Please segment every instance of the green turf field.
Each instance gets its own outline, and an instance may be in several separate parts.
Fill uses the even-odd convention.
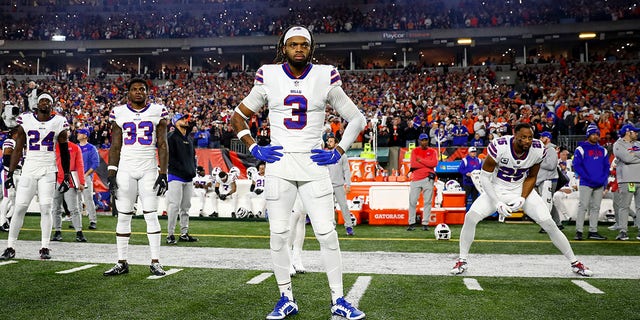
[[[101,264],[92,268],[68,274],[57,274],[55,272],[85,265],[81,263],[26,260],[19,260],[15,263],[0,266],[0,305],[7,319],[264,319],[278,297],[273,278],[252,286],[247,281],[267,270],[256,271],[190,268],[160,279],[150,280],[147,268],[133,267],[130,274],[116,277],[105,277],[100,274],[112,265]],[[371,276],[371,282],[358,304],[369,319],[640,319],[635,297],[640,296],[640,280],[557,278],[518,278],[476,277],[484,291],[468,290],[460,276],[423,276],[360,274],[345,274],[345,294],[359,276]],[[342,228],[338,227],[342,251],[367,251],[457,253],[458,241],[434,241],[432,232],[419,231],[407,232],[401,227],[356,226],[356,237],[346,237]],[[479,224],[472,253],[533,254],[559,254],[546,235],[539,234],[537,225],[525,223],[500,224],[494,221],[486,221]],[[268,224],[263,222],[220,221],[193,219],[190,232],[201,239],[196,243],[178,243],[178,246],[226,247],[231,248],[268,248]],[[294,277],[294,292],[299,303],[301,313],[291,319],[330,319],[328,290],[324,273],[308,273]],[[640,241],[635,240],[636,228],[631,228],[631,241],[570,241],[577,255],[640,255]],[[115,243],[115,217],[99,216],[99,230],[84,232],[91,243]],[[40,240],[39,216],[27,216],[20,240]],[[131,244],[147,244],[144,219],[134,219]],[[571,280],[584,280],[602,290],[605,294],[590,294],[573,284]],[[309,225],[304,250],[319,250]],[[63,232],[65,242],[73,241],[74,234],[65,221]],[[617,234],[603,226],[599,231],[613,240]],[[564,232],[572,240],[574,227],[569,225]],[[456,240],[461,226],[451,226]],[[1,233],[0,239],[5,240],[8,233]],[[166,229],[166,220],[161,220],[161,225]]]

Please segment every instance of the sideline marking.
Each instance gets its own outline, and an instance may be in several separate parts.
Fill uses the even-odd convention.
[[[156,280],[154,279],[159,279],[169,275],[174,274],[183,270],[184,269],[169,269],[171,270],[167,270],[165,275],[159,276],[156,275],[148,276],[147,279]]]
[[[348,293],[345,298],[348,301],[355,307],[358,307],[360,299],[361,299],[370,284],[372,277],[370,276],[359,276],[356,280],[353,286]],[[344,320],[344,318],[340,316],[335,316],[335,315],[331,317],[331,320]]]
[[[56,274],[67,274],[72,273],[83,270],[98,266],[96,265],[98,264],[89,264],[87,265],[86,265],[70,269],[56,272]]]
[[[463,281],[468,290],[483,291],[483,289],[477,280],[473,278],[463,278]]]
[[[0,266],[5,265],[16,263],[18,263],[18,261],[14,260],[10,260],[8,261],[0,262]]]
[[[585,281],[581,280],[572,280],[571,282],[578,286],[587,292],[593,294],[604,294],[604,292],[594,286],[590,284]]]
[[[273,275],[273,273],[269,272],[265,272],[253,278],[246,282],[246,284],[259,284]]]

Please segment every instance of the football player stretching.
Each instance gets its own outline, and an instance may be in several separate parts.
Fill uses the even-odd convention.
[[[520,123],[515,126],[514,135],[507,135],[493,140],[488,147],[488,155],[482,166],[480,181],[484,192],[474,201],[465,217],[460,236],[459,249],[459,258],[450,272],[454,274],[461,274],[468,268],[467,259],[470,248],[475,236],[475,230],[478,223],[488,216],[497,211],[501,217],[509,217],[513,212],[521,209],[547,232],[552,242],[570,262],[572,271],[582,276],[591,276],[593,273],[577,259],[566,237],[560,230],[552,218],[549,210],[544,201],[534,189],[538,172],[547,150],[539,139],[533,139],[533,130],[530,124]]]

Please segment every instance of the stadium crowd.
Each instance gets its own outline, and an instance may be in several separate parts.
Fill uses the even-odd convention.
[[[55,1],[39,4],[35,1],[28,14],[21,11],[18,6],[12,6],[14,12],[4,12],[0,21],[0,40],[50,40],[53,35],[63,35],[68,40],[198,38],[224,36],[279,35],[286,26],[303,23],[316,33],[429,30],[436,29],[526,26],[601,21],[612,21],[640,18],[640,7],[623,0],[600,0],[596,1],[570,0],[536,2],[534,6],[524,1],[484,1],[462,0],[457,3],[438,0],[406,1],[363,1],[359,4],[326,3],[322,1],[301,2],[284,0],[263,2],[251,1],[232,1],[211,4],[214,1],[182,1],[193,5],[176,7],[173,1],[157,1],[147,4],[136,1],[83,1],[79,2]],[[34,5],[48,8],[41,14],[33,14]]]
[[[498,80],[492,67],[462,69],[445,72],[435,68],[409,68],[399,71],[380,70],[342,73],[344,88],[368,119],[377,119],[378,146],[403,146],[416,140],[420,133],[428,133],[433,146],[438,143],[446,146],[485,145],[491,134],[500,135],[509,133],[512,126],[518,122],[531,122],[538,132],[548,131],[553,133],[554,141],[560,135],[584,135],[588,124],[594,122],[599,126],[602,144],[612,143],[617,138],[616,131],[625,123],[639,123],[640,89],[637,62],[616,62],[611,63],[523,65],[518,68],[516,85],[507,85]],[[251,88],[253,76],[247,73],[234,73],[229,78],[211,74],[194,75],[190,80],[186,75],[173,80],[150,82],[152,89],[149,97],[166,105],[173,113],[191,113],[197,121],[194,133],[198,147],[214,147],[220,145],[228,148],[234,135],[228,123],[233,109]],[[126,79],[121,77],[114,80],[76,77],[72,79],[59,78],[37,83],[39,89],[52,92],[56,100],[55,110],[67,117],[72,127],[72,137],[77,128],[89,128],[89,143],[108,149],[110,135],[107,117],[112,107],[124,101]],[[4,99],[24,108],[24,97],[30,89],[27,81],[19,81],[3,76]],[[268,137],[268,126],[265,113],[258,113],[251,121],[252,136]],[[339,138],[343,127],[339,118],[328,108],[326,129]],[[364,141],[373,139],[373,129],[370,121],[359,139]]]

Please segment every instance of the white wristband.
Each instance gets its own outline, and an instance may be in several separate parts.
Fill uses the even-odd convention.
[[[240,107],[236,107],[234,110],[234,112],[240,115],[243,119],[247,120],[250,118],[244,114],[239,108]]]
[[[250,152],[253,151],[251,150],[257,146],[257,143],[253,143],[253,144],[248,147],[250,148],[248,148]]]
[[[238,132],[237,137],[241,140],[244,136],[249,135],[251,135],[251,133],[249,129],[245,129]]]
[[[108,170],[112,170],[117,171],[118,169],[118,167],[114,165],[109,165],[108,168]]]

